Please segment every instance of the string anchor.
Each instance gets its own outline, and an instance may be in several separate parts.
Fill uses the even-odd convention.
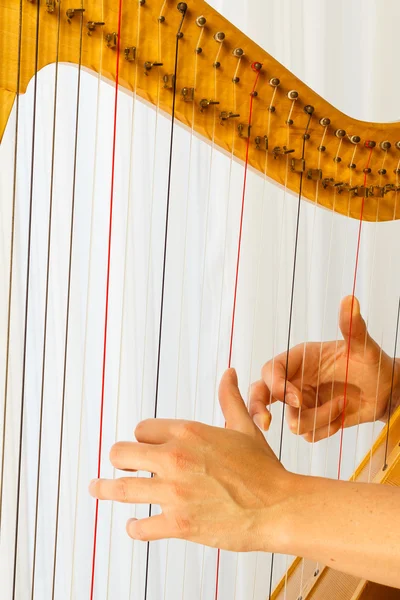
[[[68,10],[67,8],[66,14],[68,23],[71,23],[71,19],[77,14],[75,13],[81,13],[82,15],[85,11],[85,9],[83,8],[69,8]]]
[[[86,26],[88,30],[88,36],[91,36],[93,31],[97,30],[96,29],[96,27],[104,26],[106,22],[102,22],[88,21],[86,25]]]
[[[268,149],[268,136],[266,135],[262,136],[264,137],[258,136],[256,136],[255,139],[256,150],[260,150],[261,149],[261,145],[262,139],[264,142],[264,147],[263,149],[267,151]]]
[[[307,179],[314,181],[320,181],[322,178],[322,170],[320,169],[308,169],[307,174]]]
[[[173,74],[165,74],[163,77],[164,89],[172,89],[174,88],[175,80],[175,75]]]
[[[184,102],[190,102],[194,101],[194,88],[183,87],[181,91],[182,99],[183,97]]]
[[[48,13],[53,13],[55,10],[56,5],[56,1],[54,0],[46,0],[46,9]]]
[[[113,49],[117,46],[118,35],[116,32],[106,33],[105,38],[106,44],[108,48]]]
[[[124,50],[124,57],[128,62],[132,62],[135,61],[136,57],[136,47],[132,46],[133,47],[126,47]]]
[[[301,159],[292,158],[291,161],[291,171],[294,172],[299,173],[303,173],[305,170],[305,161],[302,157]]]
[[[252,125],[248,124],[239,123],[237,127],[238,129],[239,137],[246,139],[250,138],[251,126]]]

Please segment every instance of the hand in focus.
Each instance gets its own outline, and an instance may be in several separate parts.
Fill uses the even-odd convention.
[[[354,297],[346,396],[344,400],[352,301],[352,296],[347,296],[341,303],[339,324],[344,340],[301,344],[289,350],[288,371],[288,378],[286,390],[286,415],[289,426],[292,431],[301,435],[309,442],[318,441],[334,434],[341,428],[343,420],[346,427],[385,418],[387,413],[392,381],[393,361],[368,334],[365,322],[360,313],[359,301]],[[272,402],[284,400],[287,353],[282,353],[264,365],[262,372],[262,379],[252,386],[250,406],[250,414],[261,429],[268,429],[271,418],[270,413],[266,407]],[[394,377],[394,388],[399,380],[399,366],[396,362]]]
[[[226,422],[226,429],[213,427],[196,422],[174,420],[152,419],[140,422],[135,431],[136,442],[119,442],[112,447],[110,457],[112,464],[118,469],[126,471],[145,471],[154,473],[154,477],[125,477],[113,480],[94,480],[89,487],[91,495],[101,500],[112,500],[130,503],[149,503],[161,506],[162,513],[145,519],[128,521],[127,530],[130,537],[147,542],[165,538],[180,538],[219,548],[235,551],[266,550],[276,546],[274,528],[282,511],[278,506],[289,495],[288,486],[293,476],[283,468],[249,415],[238,388],[236,373],[231,368],[223,376],[219,390],[219,400]]]

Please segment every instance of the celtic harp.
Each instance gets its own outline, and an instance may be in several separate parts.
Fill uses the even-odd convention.
[[[107,453],[116,439],[132,439],[135,424],[146,417],[177,417],[224,425],[216,398],[217,382],[227,365],[236,367],[244,396],[263,363],[300,341],[339,339],[338,306],[342,295],[359,295],[371,332],[389,355],[396,358],[400,284],[379,261],[383,256],[393,270],[400,251],[399,220],[400,123],[385,124],[356,121],[332,106],[202,0],[69,1],[63,0],[3,0],[0,5],[0,279],[0,425],[0,554],[1,596],[4,600],[125,599],[341,599],[399,598],[399,591],[367,582],[305,559],[259,553],[235,554],[174,540],[146,544],[130,540],[124,531],[127,518],[153,515],[159,507],[100,504],[91,499],[86,489],[92,477],[113,476]],[[310,444],[286,430],[284,403],[271,406],[273,417],[267,440],[289,470],[307,474],[400,486],[400,412],[393,410],[386,426],[378,422],[340,431],[321,442]],[[379,313],[371,298],[378,287],[381,306]]]

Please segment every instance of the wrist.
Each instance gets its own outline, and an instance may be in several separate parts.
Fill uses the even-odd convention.
[[[285,554],[295,553],[287,550],[294,548],[295,542],[293,535],[294,529],[292,525],[299,513],[300,499],[306,492],[310,478],[299,475],[286,471],[280,482],[280,487],[278,496],[275,502],[267,507],[263,512],[260,545],[259,551],[270,552]]]

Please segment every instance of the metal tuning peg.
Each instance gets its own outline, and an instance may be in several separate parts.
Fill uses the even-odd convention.
[[[91,36],[92,32],[96,30],[96,27],[104,26],[106,24],[103,22],[88,21],[86,25],[86,26],[88,30],[88,36]]]
[[[200,109],[201,112],[205,111],[204,110],[209,108],[209,106],[214,105],[218,105],[219,103],[219,101],[215,101],[203,98],[204,99],[201,99],[199,103]]]
[[[163,66],[163,63],[159,62],[154,62],[146,61],[144,64],[145,74],[147,75],[149,71],[151,71],[153,67],[158,67]]]
[[[78,13],[84,14],[85,10],[84,8],[68,8],[66,12],[68,23],[71,23],[71,19]]]
[[[234,113],[231,111],[222,111],[220,114],[220,121],[222,122],[228,120],[232,118],[239,118],[240,116],[240,114]]]
[[[286,145],[282,147],[274,147],[274,150],[273,148],[272,152],[275,160],[279,155],[284,155],[292,153],[296,150],[292,149],[287,149]]]

